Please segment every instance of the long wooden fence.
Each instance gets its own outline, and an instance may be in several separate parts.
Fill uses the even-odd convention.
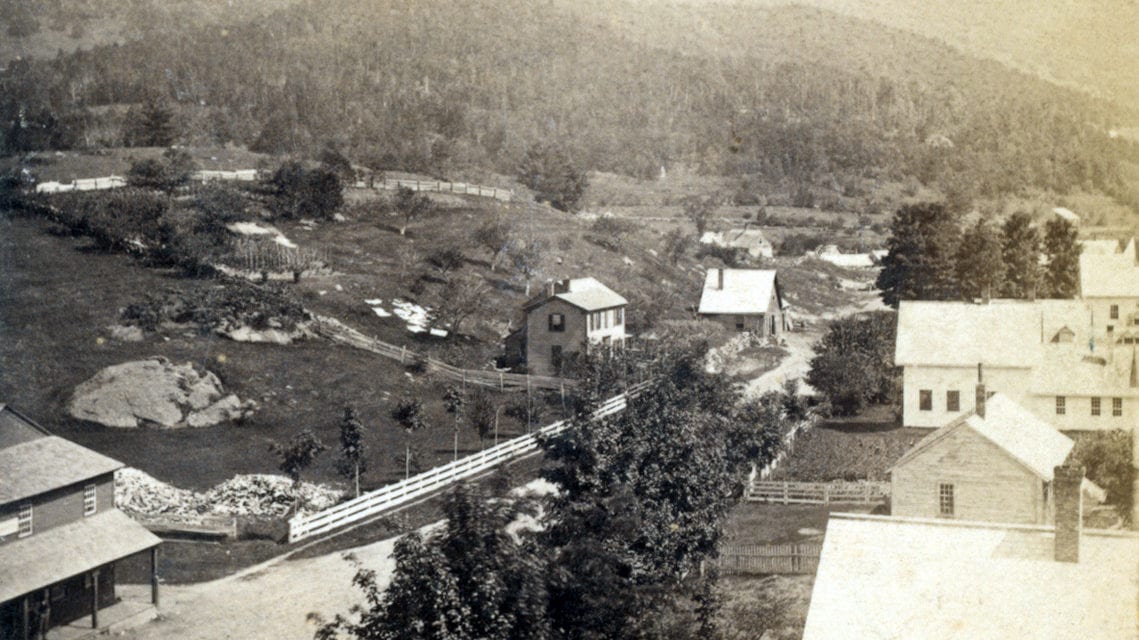
[[[504,391],[527,391],[535,389],[557,390],[563,394],[575,384],[574,380],[558,377],[508,373],[504,372],[462,369],[434,359],[403,347],[392,345],[366,335],[332,318],[317,316],[312,327],[317,334],[332,341],[397,360],[403,364],[417,364],[447,380],[498,389]]]
[[[821,541],[801,543],[741,545],[722,545],[716,563],[722,575],[773,574],[813,574],[817,571],[822,545]]]
[[[784,504],[819,504],[842,503],[875,504],[884,502],[890,497],[890,484],[886,482],[838,482],[820,483],[753,480],[749,484],[746,494],[747,500],[758,502],[770,502]]]
[[[493,198],[501,201],[510,202],[514,195],[512,190],[475,184],[432,180],[387,179],[379,181],[367,180],[359,180],[349,184],[348,186],[361,189],[394,190],[405,188],[415,191],[421,191],[458,194]]]
[[[422,497],[429,495],[457,482],[477,475],[537,450],[538,434],[551,435],[559,433],[568,427],[568,421],[563,420],[541,428],[537,433],[521,436],[390,485],[381,488],[317,513],[305,516],[299,515],[289,519],[289,543],[295,542],[373,517]],[[626,407],[628,397],[635,397],[648,383],[642,383],[603,403],[589,418],[595,420],[620,412]]]

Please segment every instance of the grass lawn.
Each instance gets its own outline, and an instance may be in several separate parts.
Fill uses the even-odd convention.
[[[797,640],[801,638],[808,611],[814,576],[807,575],[767,576],[759,578],[735,577],[720,578],[718,585],[724,598],[719,616],[720,628],[724,640]]]
[[[784,505],[742,501],[732,509],[725,526],[723,544],[729,545],[790,543],[818,539],[825,530],[830,512],[844,512],[869,513],[874,507],[869,505],[847,504],[818,505],[810,504],[800,504]]]

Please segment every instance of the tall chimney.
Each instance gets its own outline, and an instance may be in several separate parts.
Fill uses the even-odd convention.
[[[982,363],[978,363],[977,368],[977,383],[975,389],[975,412],[979,417],[984,418],[986,409],[986,391],[983,379],[983,367]]]
[[[724,290],[724,273],[725,269],[720,268],[717,269],[718,277],[718,287],[717,285],[718,290]]]
[[[548,280],[546,284],[547,284],[547,296],[551,296],[555,295],[556,291],[556,284],[554,280]]]
[[[1054,559],[1058,562],[1079,562],[1080,535],[1082,515],[1082,483],[1085,472],[1085,467],[1065,464],[1055,467],[1053,482],[1054,517],[1055,523]]]

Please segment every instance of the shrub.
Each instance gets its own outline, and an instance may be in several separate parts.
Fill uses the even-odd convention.
[[[331,219],[343,203],[342,184],[336,173],[325,168],[307,169],[299,162],[291,161],[282,164],[269,178],[269,184],[273,190],[274,197],[269,208],[277,215],[286,218],[297,218],[308,216],[320,219]]]
[[[1115,508],[1124,522],[1130,524],[1132,517],[1134,470],[1132,463],[1132,434],[1122,430],[1084,433],[1079,435],[1070,457],[1075,463],[1085,467],[1087,477],[1107,492],[1107,503]]]
[[[455,245],[449,245],[434,250],[427,256],[426,261],[438,271],[442,277],[446,277],[448,273],[462,267],[465,261],[461,248]]]

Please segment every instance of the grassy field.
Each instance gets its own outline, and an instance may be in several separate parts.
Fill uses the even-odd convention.
[[[55,432],[179,486],[202,489],[239,473],[275,472],[276,460],[267,449],[270,441],[283,440],[302,428],[312,428],[326,443],[335,446],[337,421],[345,403],[355,404],[365,424],[370,467],[363,480],[365,487],[380,485],[402,474],[404,435],[387,416],[391,398],[407,391],[425,399],[430,427],[412,441],[423,449],[427,465],[451,459],[451,421],[441,406],[442,388],[432,380],[406,372],[398,363],[360,351],[315,340],[285,346],[240,343],[191,331],[184,334],[150,335],[142,342],[117,342],[106,328],[117,321],[119,310],[146,291],[200,287],[211,283],[177,277],[170,272],[145,268],[130,258],[93,251],[85,240],[48,235],[38,220],[0,218],[0,337],[0,399],[21,409]],[[176,362],[192,361],[218,374],[227,389],[262,406],[248,424],[184,430],[113,429],[74,420],[65,413],[72,388],[105,366],[154,355],[165,356]],[[305,476],[319,481],[335,481],[334,454],[327,451]],[[479,447],[477,435],[464,431],[460,449],[470,451]],[[502,436],[520,432],[523,427],[503,416]]]

